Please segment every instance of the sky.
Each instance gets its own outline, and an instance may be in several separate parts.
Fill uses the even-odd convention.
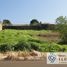
[[[0,0],[0,21],[4,21],[2,20],[6,19],[10,20],[13,24],[29,24],[32,19],[37,19],[37,20],[42,22],[45,23],[45,22],[50,23],[55,23],[56,18],[60,16],[67,16],[67,0]]]

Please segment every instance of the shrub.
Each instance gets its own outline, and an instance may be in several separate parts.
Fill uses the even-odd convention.
[[[12,46],[8,44],[1,44],[0,47],[0,51],[2,52],[11,51],[12,50]]]
[[[41,44],[40,47],[40,51],[45,52],[49,52],[49,50],[48,43],[43,43],[45,44]]]
[[[18,51],[19,50],[23,51],[24,50],[31,50],[30,46],[28,42],[24,42],[22,41],[13,46],[14,48],[14,50]]]
[[[52,52],[56,52],[61,51],[61,46],[57,44],[53,43],[48,46],[49,47],[49,51]]]
[[[61,16],[56,19],[56,25],[57,23],[56,28],[56,29],[61,35],[60,34],[61,38],[61,41],[58,43],[63,44],[67,44],[67,17],[65,16],[66,17]]]
[[[62,48],[61,47],[61,46],[55,43],[45,43],[41,46],[40,51],[47,52],[58,52],[59,51],[60,52]]]
[[[38,43],[34,42],[30,42],[31,48],[32,49],[39,51],[40,49],[40,47]]]

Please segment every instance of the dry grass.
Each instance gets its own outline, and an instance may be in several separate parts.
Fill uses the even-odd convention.
[[[57,32],[51,32],[53,33],[44,34],[46,33],[40,34],[39,34],[33,37],[36,37],[41,40],[44,41],[45,41],[58,42],[60,39],[60,34]]]
[[[46,53],[45,53],[41,52],[43,53],[36,51],[29,52],[25,51],[24,52],[22,51],[15,52],[11,51],[12,52],[0,53],[0,60],[40,60],[45,57],[46,57]]]

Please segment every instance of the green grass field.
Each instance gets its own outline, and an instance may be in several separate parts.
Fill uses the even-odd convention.
[[[10,51],[8,50],[13,51],[18,51],[22,50],[20,51],[26,50],[31,51],[33,49],[38,51],[49,52],[49,51],[52,52],[57,52],[60,51],[58,52],[66,51],[67,51],[67,50],[66,46],[67,48],[66,44],[65,46],[58,44],[57,43],[58,37],[56,36],[52,36],[54,32],[55,33],[57,33],[49,30],[3,30],[1,31],[0,32],[0,51]],[[50,35],[51,33],[52,35]],[[48,36],[49,35],[51,36]]]

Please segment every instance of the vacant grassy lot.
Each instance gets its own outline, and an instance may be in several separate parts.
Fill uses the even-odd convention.
[[[18,50],[25,51],[23,50],[31,51],[33,49],[39,51],[41,51],[50,52],[48,51],[52,52],[63,51],[67,51],[67,47],[66,49],[67,46],[66,45],[64,46],[57,44],[57,43],[59,39],[59,34],[57,32],[53,32],[49,30],[2,30],[4,31],[0,31],[0,51],[10,51],[8,50],[13,51],[20,51]]]
[[[34,39],[44,40],[45,41],[51,39],[49,40],[54,40],[58,39],[58,34],[56,33],[51,32],[53,31],[47,30],[38,30],[40,31],[34,30],[4,30],[0,32],[0,44],[3,43],[7,43],[11,44],[16,43],[20,41],[27,40],[31,38]],[[53,38],[52,39],[52,37],[53,37]]]

